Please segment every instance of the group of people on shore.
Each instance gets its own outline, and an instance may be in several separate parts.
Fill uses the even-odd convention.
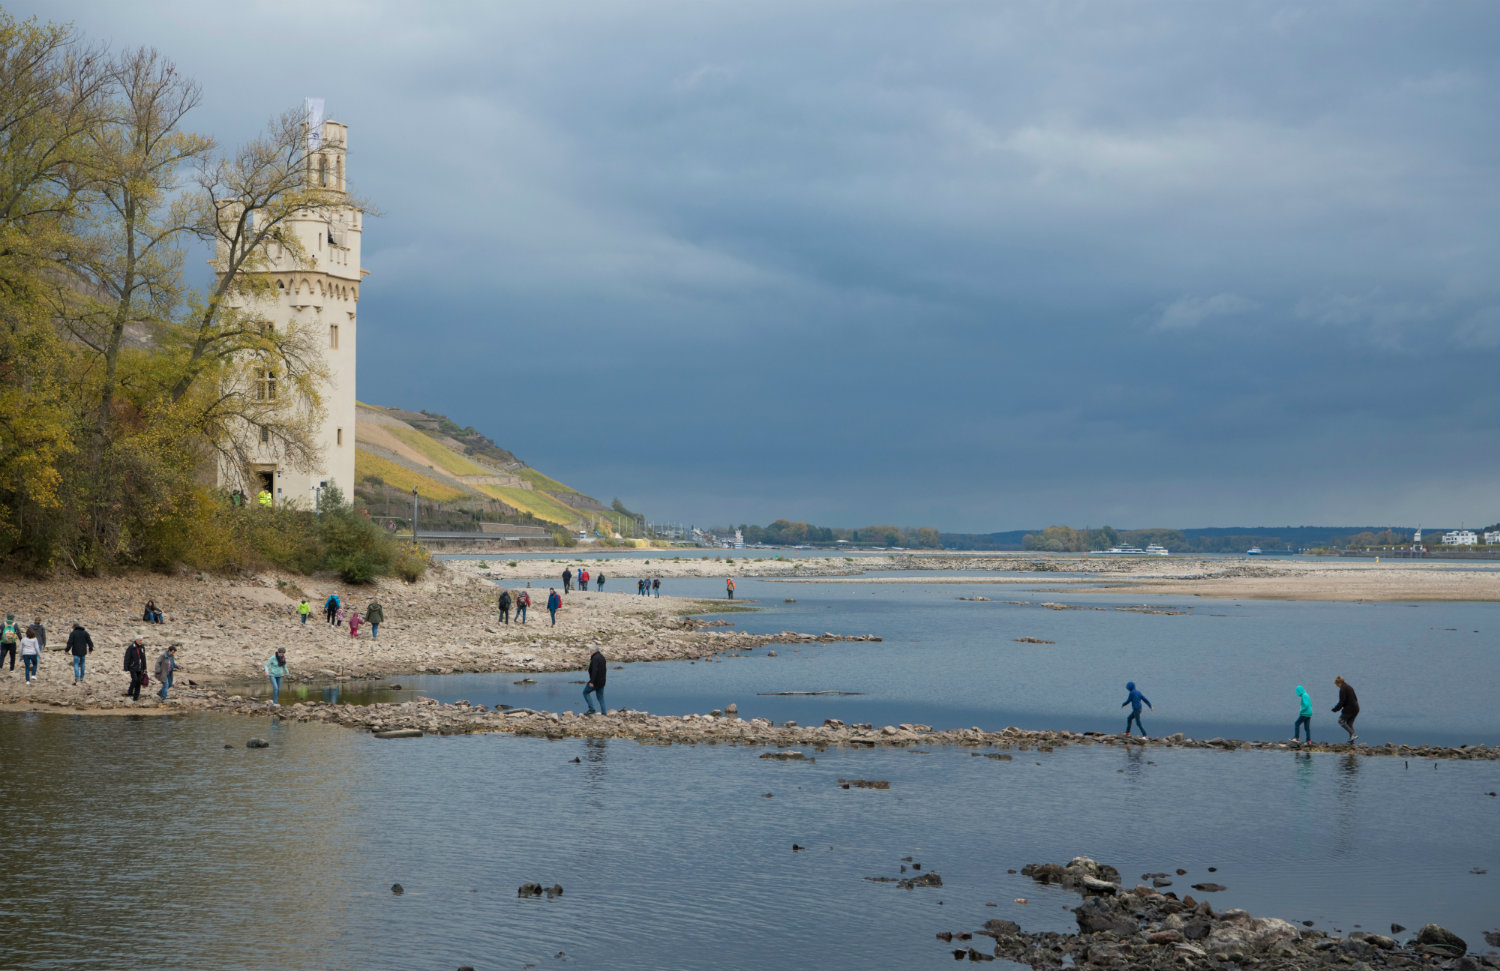
[[[329,626],[342,627],[347,622],[350,638],[358,639],[361,626],[367,623],[370,628],[372,639],[378,639],[379,625],[384,622],[383,605],[374,597],[367,606],[362,617],[357,607],[346,609],[338,595],[334,593],[329,595],[324,605],[324,620]],[[312,609],[307,598],[303,596],[296,607],[296,612],[300,619],[300,623],[305,626]]]
[[[576,573],[569,567],[565,567],[561,575],[564,593],[573,592],[575,583],[579,592],[587,592],[591,579],[596,585],[596,591],[602,592],[606,578],[602,571],[596,575],[591,576],[590,571],[584,567],[580,567]]]
[[[1354,723],[1360,711],[1358,699],[1354,690],[1342,676],[1336,676],[1333,682],[1339,690],[1339,702],[1332,708],[1332,713],[1341,713],[1338,723],[1347,733],[1351,743],[1359,738],[1354,729]],[[1139,728],[1143,739],[1148,737],[1140,719],[1142,706],[1154,712],[1154,708],[1132,680],[1126,683],[1127,697],[1120,707],[1130,706],[1132,710],[1127,717],[1124,734],[1129,737],[1132,733],[1132,724]],[[1304,686],[1296,685],[1295,690],[1299,703],[1299,713],[1294,723],[1293,743],[1302,744],[1304,731],[1306,743],[1311,743],[1311,719],[1313,712],[1311,697]]]

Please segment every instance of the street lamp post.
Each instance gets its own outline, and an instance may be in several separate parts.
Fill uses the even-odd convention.
[[[413,486],[412,493],[413,503],[412,526],[412,533],[413,545],[417,546],[417,526],[418,504],[418,490],[416,486]]]

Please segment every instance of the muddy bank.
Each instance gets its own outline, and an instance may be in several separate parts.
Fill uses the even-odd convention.
[[[1067,864],[1030,864],[1020,872],[1043,884],[1056,884],[1079,893],[1083,901],[1072,910],[1078,927],[1077,933],[1028,933],[1009,920],[989,920],[979,929],[937,932],[936,938],[958,960],[981,962],[998,958],[1035,967],[1235,969],[1406,968],[1480,969],[1500,967],[1500,957],[1468,955],[1470,944],[1434,923],[1409,934],[1394,924],[1390,936],[1357,930],[1343,938],[1277,918],[1254,917],[1242,909],[1215,911],[1209,901],[1158,889],[1170,883],[1164,874],[1144,874],[1155,886],[1137,885],[1127,890],[1117,869],[1080,856]],[[1212,884],[1199,886],[1208,893],[1224,888]]]

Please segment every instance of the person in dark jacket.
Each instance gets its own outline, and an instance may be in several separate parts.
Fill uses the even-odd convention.
[[[1358,736],[1354,731],[1354,722],[1360,711],[1359,704],[1355,690],[1339,675],[1334,682],[1339,690],[1338,704],[1331,710],[1336,713],[1342,712],[1338,723],[1349,735],[1349,742],[1357,740]]]
[[[569,592],[571,589],[571,585],[573,574],[570,568],[565,567],[564,571],[562,573],[564,592]]]
[[[76,622],[68,638],[67,649],[73,658],[74,684],[80,683],[83,679],[85,674],[85,661],[87,654],[91,653],[94,647],[91,637],[81,623]]]
[[[338,610],[341,605],[337,594],[331,594],[325,602],[325,620],[331,626],[337,626],[337,614]]]
[[[554,627],[556,623],[556,614],[562,603],[561,597],[554,588],[549,588],[549,595],[546,604],[551,616],[551,623]]]
[[[518,592],[518,594],[515,599],[515,609],[517,622],[523,625],[526,623],[528,609],[531,603],[529,593],[523,590]]]
[[[505,589],[500,594],[498,600],[498,604],[500,619],[505,624],[509,625],[512,603],[512,596],[509,590]]]
[[[384,622],[383,605],[376,599],[372,599],[365,612],[365,619],[371,628],[372,639],[378,639],[378,631],[380,624]]]
[[[1125,735],[1130,736],[1132,721],[1141,731],[1141,735],[1144,740],[1147,736],[1140,718],[1142,704],[1154,712],[1154,707],[1136,687],[1135,682],[1131,681],[1126,686],[1128,693],[1127,699],[1120,706],[1132,705],[1131,713],[1127,718]]]
[[[596,591],[602,592],[605,581],[605,575],[601,572],[596,578]]]
[[[147,666],[147,660],[143,642],[143,638],[137,637],[126,649],[124,660],[124,670],[130,673],[131,681],[127,694],[134,700],[139,700],[141,687],[146,676]]]
[[[597,714],[589,695],[594,694],[594,700],[598,702],[598,714],[607,714],[603,692],[607,676],[607,665],[606,660],[599,648],[595,647],[590,657],[588,668],[588,681],[583,693],[584,700],[588,707],[586,715]]]

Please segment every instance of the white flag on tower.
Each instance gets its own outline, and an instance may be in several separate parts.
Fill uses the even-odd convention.
[[[322,126],[324,119],[324,99],[320,98],[305,98],[308,132],[308,152],[316,152],[322,148]]]

